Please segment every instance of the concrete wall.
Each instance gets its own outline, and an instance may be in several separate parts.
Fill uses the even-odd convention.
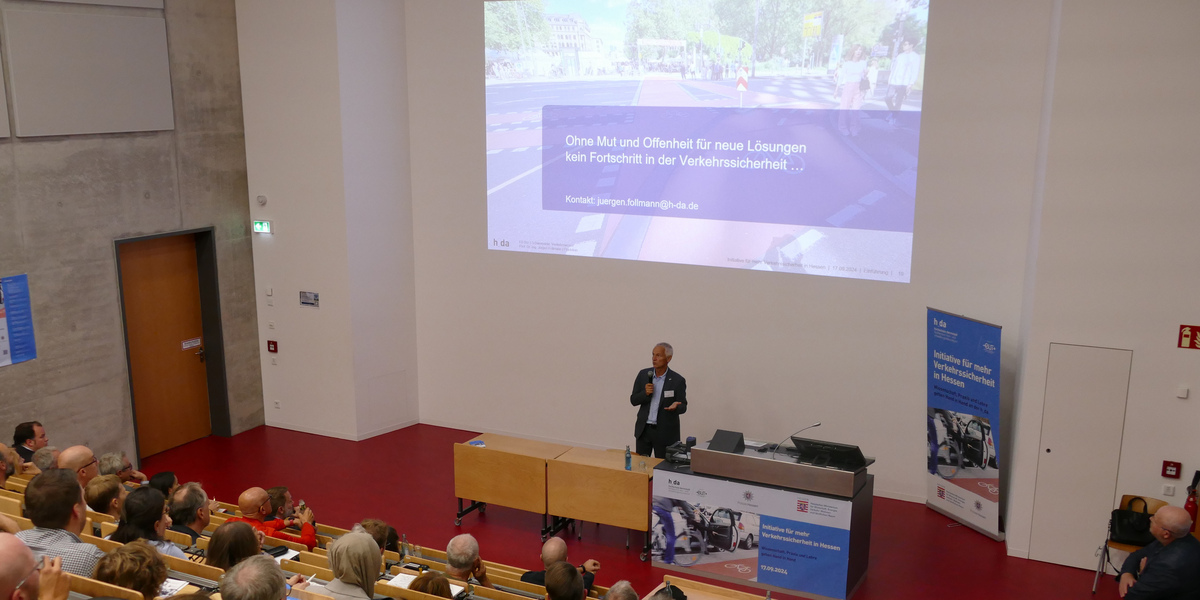
[[[45,423],[53,445],[87,444],[98,452],[121,450],[136,455],[113,244],[114,239],[211,226],[215,228],[231,418],[235,433],[262,424],[263,415],[254,300],[236,26],[232,0],[167,0],[166,9],[176,129],[165,132],[0,140],[0,275],[29,274],[39,359],[0,369],[0,434],[4,443],[16,422],[35,418]],[[119,11],[125,14],[162,14],[156,11],[2,1],[0,9],[17,5],[28,10]]]

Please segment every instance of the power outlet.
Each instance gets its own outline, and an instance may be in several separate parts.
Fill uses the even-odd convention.
[[[1163,487],[1163,492],[1162,492],[1164,496],[1175,496],[1175,484],[1164,484]]]
[[[280,401],[276,400],[273,403],[274,408],[276,409],[280,409],[281,407]]]

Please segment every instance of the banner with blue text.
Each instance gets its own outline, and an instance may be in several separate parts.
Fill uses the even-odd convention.
[[[1003,539],[999,523],[1000,465],[998,456],[1000,423],[1000,327],[933,309],[928,309],[927,330],[928,373],[927,394],[927,505],[954,518],[994,539]]]
[[[27,274],[14,276],[0,278],[0,367],[37,358]]]

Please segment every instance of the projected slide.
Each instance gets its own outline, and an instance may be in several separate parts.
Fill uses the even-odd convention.
[[[506,0],[485,2],[485,44],[488,247],[497,250],[589,256],[907,282],[910,272],[929,0]]]

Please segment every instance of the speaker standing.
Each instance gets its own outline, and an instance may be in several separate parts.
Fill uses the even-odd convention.
[[[665,459],[665,448],[681,439],[679,416],[687,411],[686,382],[684,377],[667,367],[673,356],[673,348],[666,342],[655,345],[652,351],[652,368],[640,370],[636,377],[630,399],[632,405],[639,407],[635,428],[636,450],[639,455],[649,456],[653,450],[653,456]]]

